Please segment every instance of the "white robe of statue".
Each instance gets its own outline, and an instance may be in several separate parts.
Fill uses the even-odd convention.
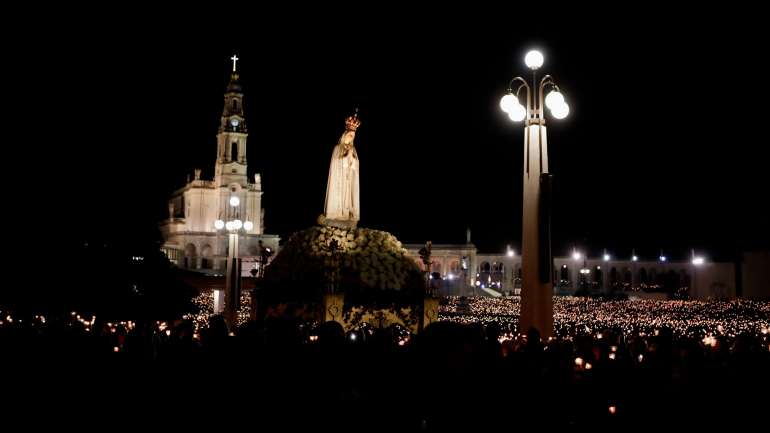
[[[360,218],[359,185],[359,162],[353,141],[355,134],[355,130],[347,129],[333,150],[328,179],[325,206],[325,216],[327,220],[358,222]]]

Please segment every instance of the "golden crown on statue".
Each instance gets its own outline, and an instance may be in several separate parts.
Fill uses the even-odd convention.
[[[361,122],[360,121],[357,114],[358,113],[358,109],[356,109],[356,111],[353,116],[348,117],[345,121],[346,126],[346,130],[355,131],[359,127]]]

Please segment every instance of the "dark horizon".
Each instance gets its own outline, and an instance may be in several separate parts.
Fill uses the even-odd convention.
[[[352,28],[325,25],[286,15],[269,24],[266,15],[244,15],[233,32],[226,25],[203,33],[192,24],[147,21],[136,39],[125,36],[131,24],[103,23],[72,30],[38,48],[29,68],[8,100],[20,102],[21,113],[41,112],[44,122],[28,118],[48,152],[37,187],[63,185],[83,191],[48,190],[55,209],[62,209],[66,240],[102,239],[116,244],[153,240],[157,223],[167,215],[166,198],[198,167],[206,179],[213,176],[217,128],[232,55],[237,52],[249,132],[248,149],[249,174],[262,173],[267,232],[283,237],[314,224],[322,209],[330,154],[343,130],[343,119],[358,106],[362,123],[355,140],[361,163],[362,226],[389,231],[405,243],[463,243],[469,226],[480,252],[503,252],[507,243],[521,248],[521,179],[523,126],[508,121],[497,105],[512,76],[529,74],[522,57],[532,46],[542,49],[546,59],[541,73],[553,74],[572,107],[568,119],[548,121],[549,156],[554,182],[553,255],[567,255],[573,245],[596,256],[606,247],[616,258],[630,256],[632,247],[641,258],[656,258],[661,248],[672,259],[685,258],[691,247],[713,259],[729,259],[744,249],[770,247],[770,234],[764,209],[767,181],[762,177],[767,154],[761,116],[766,110],[767,88],[743,76],[763,78],[761,26],[746,25],[736,31],[716,30],[716,24],[735,20],[714,15],[683,26],[678,15],[660,21],[582,21],[546,29],[532,26],[504,26],[502,18],[487,14],[488,26],[475,16],[426,19],[399,16],[388,24],[366,16],[350,17]],[[5,136],[10,143],[29,140],[28,131],[12,128]]]

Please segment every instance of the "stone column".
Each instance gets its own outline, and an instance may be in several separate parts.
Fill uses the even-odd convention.
[[[513,290],[514,260],[509,260],[504,263],[503,282],[503,286],[502,291],[509,291]]]

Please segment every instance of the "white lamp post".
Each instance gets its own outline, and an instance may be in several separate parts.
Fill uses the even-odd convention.
[[[550,75],[546,75],[537,83],[536,71],[544,64],[544,56],[540,51],[532,50],[526,54],[524,61],[527,67],[532,69],[532,86],[523,77],[516,77],[511,80],[507,92],[500,101],[501,108],[513,122],[525,121],[524,142],[523,229],[522,244],[522,278],[520,332],[526,332],[531,328],[536,328],[544,339],[553,334],[553,308],[552,304],[553,288],[552,263],[550,240],[550,193],[551,177],[548,170],[547,143],[545,121],[545,108],[549,109],[554,118],[563,120],[569,113],[569,107],[559,89]],[[522,89],[526,91],[526,107],[520,103],[519,95]],[[545,91],[548,87],[551,90],[546,97]],[[519,85],[514,89],[514,82]]]
[[[237,326],[237,313],[240,301],[241,283],[240,273],[241,265],[239,255],[239,239],[241,232],[247,232],[254,228],[252,221],[241,221],[240,200],[238,196],[231,196],[228,201],[229,205],[226,209],[225,219],[217,219],[214,223],[214,228],[218,231],[225,229],[228,233],[228,255],[226,267],[226,284],[224,308],[225,318],[228,325],[231,329]]]

